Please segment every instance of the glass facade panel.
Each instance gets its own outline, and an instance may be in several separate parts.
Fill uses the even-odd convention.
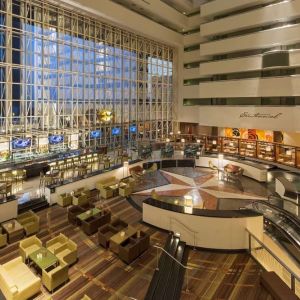
[[[64,134],[66,142],[71,133],[78,133],[80,146],[93,148],[105,144],[112,148],[119,145],[134,144],[137,139],[144,138],[156,139],[165,136],[172,131],[173,121],[173,49],[167,46],[74,12],[64,8],[55,6],[48,2],[37,0],[1,0],[0,17],[0,138],[11,140],[16,137],[30,137],[34,140],[50,134]],[[114,121],[105,124],[99,114],[105,110],[112,111]],[[101,139],[91,139],[90,131],[102,130]],[[111,134],[115,126],[121,128],[121,135],[117,138]],[[137,132],[131,133],[127,129],[132,125],[137,126]],[[28,152],[38,154],[36,148],[32,147]],[[66,151],[66,145],[60,149]]]

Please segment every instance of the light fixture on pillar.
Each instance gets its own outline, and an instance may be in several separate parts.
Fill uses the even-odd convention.
[[[184,143],[185,143],[185,139],[181,139],[181,142]]]
[[[213,145],[216,145],[217,143],[216,139],[215,141],[214,139],[212,142]]]

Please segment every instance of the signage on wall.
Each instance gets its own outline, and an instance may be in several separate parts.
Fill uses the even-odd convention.
[[[254,113],[252,114],[248,112],[244,112],[240,114],[240,118],[251,118],[268,119],[276,119],[280,118],[283,114],[283,113],[272,114],[268,113]]]

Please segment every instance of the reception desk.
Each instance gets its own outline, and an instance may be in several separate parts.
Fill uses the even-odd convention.
[[[247,229],[254,233],[259,237],[263,235],[263,216],[251,210],[242,210],[230,211],[195,209],[191,207],[185,207],[163,202],[150,198],[143,201],[143,221],[154,226],[170,231],[180,233],[181,239],[189,245],[209,249],[232,250],[237,250],[248,249],[249,245]]]

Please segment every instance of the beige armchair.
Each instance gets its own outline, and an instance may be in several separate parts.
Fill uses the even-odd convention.
[[[26,262],[27,259],[30,254],[38,250],[42,247],[42,243],[40,239],[38,239],[35,235],[30,237],[29,237],[19,242],[19,252],[22,258],[23,258],[23,262]]]
[[[67,265],[71,265],[75,263],[76,262],[78,257],[77,244],[72,241],[73,240],[68,240],[67,242],[58,248],[55,248],[53,254],[56,255],[56,256],[61,263],[66,263]]]
[[[113,176],[110,177],[109,177],[99,180],[96,184],[96,189],[101,190],[101,188],[103,188],[107,187],[111,185],[117,184],[118,182],[117,178]]]
[[[132,192],[132,187],[128,184],[129,185],[125,184],[127,185],[121,186],[119,188],[119,195],[125,197],[129,196]]]
[[[40,292],[41,285],[41,281],[39,277],[35,276],[33,272],[24,264],[21,257],[18,257],[0,266],[0,289],[6,300],[22,300],[31,298]]]
[[[23,226],[26,233],[26,236],[31,236],[29,235],[36,234],[39,230],[40,218],[34,212],[30,210],[30,211],[24,213],[19,215],[17,218],[17,221]]]
[[[52,293],[54,289],[65,283],[69,280],[68,271],[69,269],[67,264],[60,261],[60,265],[48,272],[45,270],[42,271],[42,282],[45,287]]]
[[[104,188],[102,188],[104,187],[100,188],[100,196],[105,199],[107,199],[113,197],[113,191],[112,189],[108,187]]]
[[[2,228],[0,228],[0,248],[1,248],[7,245],[7,234],[3,233],[2,232]]]
[[[73,203],[73,205],[77,205],[80,206],[88,203],[88,199],[87,195],[83,194],[81,195],[80,195],[76,197],[74,196],[72,201]]]
[[[68,206],[72,204],[73,197],[69,193],[65,193],[60,195],[59,196],[57,200],[57,204],[63,207],[64,207]]]
[[[50,240],[46,242],[46,247],[51,253],[56,254],[54,253],[57,248],[59,248],[68,242],[69,239],[63,234],[61,232],[59,235]]]
[[[89,296],[85,294],[81,299],[82,300],[92,300]]]

